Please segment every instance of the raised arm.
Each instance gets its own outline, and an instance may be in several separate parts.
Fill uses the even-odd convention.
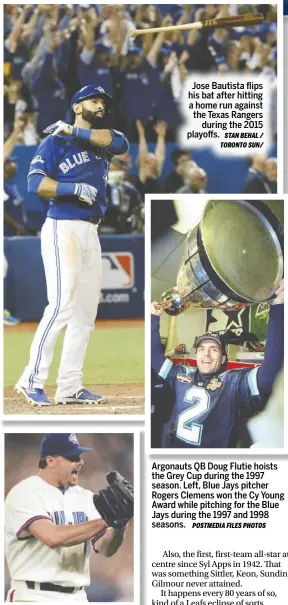
[[[86,30],[85,41],[83,49],[80,55],[80,59],[87,65],[90,65],[95,54],[95,27],[97,23],[97,17],[94,8],[85,11],[84,16],[86,23]]]
[[[162,366],[165,361],[166,357],[164,353],[164,349],[160,339],[160,334],[159,330],[160,326],[160,316],[164,307],[160,307],[158,303],[155,301],[151,303],[151,366],[154,371],[158,374],[158,373]]]
[[[28,40],[35,30],[37,26],[38,19],[39,13],[39,8],[38,10],[37,6],[38,5],[34,6],[32,14],[29,20],[26,24],[23,25],[23,32],[21,36]]]
[[[36,96],[44,91],[50,90],[51,84],[54,80],[53,79],[53,54],[55,49],[54,46],[55,34],[53,34],[53,38],[51,38],[50,47],[38,72],[36,73],[32,87],[32,91]]]
[[[13,26],[12,30],[6,40],[5,45],[9,52],[13,54],[16,52],[17,47],[21,34],[23,25],[24,25],[26,17],[28,13],[34,5],[26,5],[21,11]]]
[[[189,23],[192,5],[184,5],[182,14],[176,25],[182,25],[188,23]],[[172,39],[173,43],[176,43],[183,44],[184,36],[182,31],[181,30],[177,30],[172,33]]]
[[[148,154],[148,148],[145,134],[145,130],[141,121],[136,119],[136,128],[137,126],[139,144],[138,149],[138,161],[139,175],[139,179],[143,184],[146,178],[145,163],[145,159]]]
[[[112,155],[120,155],[128,151],[129,145],[127,138],[124,134],[114,129],[88,129],[70,125],[60,120],[46,128],[43,132],[52,134],[54,136],[60,134],[73,137],[89,144],[88,149],[91,144],[96,147],[101,147],[106,149],[106,151]]]
[[[150,65],[156,66],[160,49],[165,39],[165,32],[159,32],[156,36],[147,55],[147,60],[152,64]],[[172,19],[170,15],[166,15],[163,20],[161,24],[162,27],[168,26],[173,24]]]
[[[97,147],[104,147],[112,155],[120,155],[127,152],[129,148],[129,144],[126,136],[122,133],[113,129],[109,130],[93,130],[91,135],[90,142]],[[75,138],[81,138],[77,133]]]
[[[158,162],[159,168],[159,176],[161,174],[166,155],[166,144],[165,140],[167,129],[167,124],[163,121],[158,121],[155,126],[154,129],[157,135],[157,141],[155,151],[155,156]]]
[[[145,134],[145,130],[141,121],[140,120],[136,120],[136,125],[138,133],[139,141],[139,152],[138,150],[139,157],[143,156],[148,153],[148,148]]]
[[[271,305],[266,340],[264,360],[262,364],[258,369],[257,380],[259,391],[262,397],[266,399],[270,394],[277,375],[283,366],[284,358],[284,281],[283,279],[277,292],[277,296]]]
[[[12,153],[15,146],[17,142],[18,136],[19,136],[21,132],[23,132],[25,126],[25,122],[23,119],[19,118],[14,121],[13,128],[13,130],[11,134],[7,139],[4,144],[4,163]]]

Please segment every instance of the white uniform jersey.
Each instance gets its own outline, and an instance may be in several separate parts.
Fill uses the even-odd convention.
[[[78,486],[70,487],[63,493],[60,489],[49,484],[38,476],[32,476],[15,485],[9,493],[5,502],[5,551],[10,574],[12,580],[31,580],[37,582],[49,582],[65,586],[82,587],[90,584],[89,559],[90,541],[75,546],[50,548],[30,533],[28,529],[32,522],[39,519],[47,519],[58,525],[73,525],[101,518],[93,503],[93,492]]]

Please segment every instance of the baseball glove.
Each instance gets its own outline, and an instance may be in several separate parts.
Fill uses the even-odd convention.
[[[133,516],[134,508],[134,491],[132,485],[116,471],[112,471],[106,475],[107,481],[109,485],[105,488],[100,490],[99,493],[94,494],[93,501],[96,508],[103,519],[107,522],[108,526],[118,529],[126,525]]]

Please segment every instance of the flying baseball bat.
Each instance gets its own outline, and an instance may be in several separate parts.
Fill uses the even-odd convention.
[[[130,30],[130,36],[133,38],[137,36],[152,33],[189,30],[196,29],[198,30],[210,28],[223,28],[255,26],[262,23],[264,19],[262,13],[254,13],[241,16],[236,16],[214,19],[210,19],[187,24],[171,26],[166,26],[153,28],[134,30]]]

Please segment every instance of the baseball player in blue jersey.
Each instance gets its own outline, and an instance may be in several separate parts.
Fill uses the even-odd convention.
[[[262,365],[251,369],[226,370],[227,360],[227,352],[224,342],[217,333],[208,332],[197,338],[195,343],[197,368],[174,364],[170,359],[165,357],[159,334],[159,317],[164,307],[152,302],[152,331],[151,342],[153,371],[160,376],[159,383],[154,391],[160,398],[164,379],[173,391],[174,405],[168,421],[164,423],[162,430],[161,447],[170,448],[234,448],[237,444],[241,430],[249,418],[256,412],[264,408],[272,389],[274,381],[283,364],[284,355],[284,285],[283,281],[271,306],[265,349],[265,357]]]
[[[29,362],[15,387],[17,391],[33,404],[46,406],[50,403],[44,391],[44,386],[52,359],[54,346],[61,330],[66,327],[65,335],[57,382],[55,403],[98,403],[102,397],[82,387],[82,369],[90,333],[94,326],[101,289],[101,252],[98,235],[98,226],[106,210],[106,188],[109,163],[112,156],[126,152],[129,147],[126,137],[116,130],[103,128],[103,118],[112,108],[112,98],[100,87],[86,86],[74,94],[71,105],[76,118],[73,126],[60,121],[50,126],[44,131],[50,134],[40,145],[31,163],[28,175],[28,191],[49,200],[49,207],[41,235],[41,249],[46,278],[48,303],[32,343]]]

